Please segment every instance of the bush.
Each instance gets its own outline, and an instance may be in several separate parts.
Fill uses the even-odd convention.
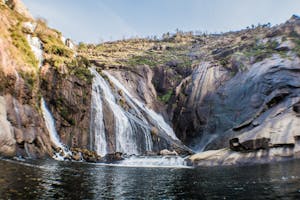
[[[168,103],[173,93],[173,91],[172,90],[168,90],[166,94],[163,95],[158,97],[158,99],[162,102],[166,104],[167,103]]]

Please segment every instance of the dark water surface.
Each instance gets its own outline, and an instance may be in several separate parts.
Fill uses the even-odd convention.
[[[101,166],[92,164],[82,163],[60,162],[51,160],[37,161],[26,161],[26,162],[7,160],[0,160],[0,199],[300,199],[300,161],[292,161],[274,164],[237,167],[221,167],[190,169],[154,168],[141,168],[106,166]]]

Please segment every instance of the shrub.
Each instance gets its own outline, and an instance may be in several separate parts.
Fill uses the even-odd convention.
[[[172,90],[168,90],[167,93],[161,96],[158,96],[158,99],[162,102],[166,104],[167,103],[168,103],[173,93],[173,91]]]

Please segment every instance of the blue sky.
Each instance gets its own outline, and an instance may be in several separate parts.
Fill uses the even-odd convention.
[[[22,0],[34,16],[45,18],[50,26],[59,30],[67,37],[69,37],[76,42],[80,41],[98,43],[102,41],[115,40],[136,36],[142,37],[155,35],[160,36],[166,32],[174,32],[177,28],[184,31],[223,32],[231,30],[238,30],[254,24],[270,22],[272,25],[281,23],[287,20],[294,14],[300,15],[300,4],[299,0]]]

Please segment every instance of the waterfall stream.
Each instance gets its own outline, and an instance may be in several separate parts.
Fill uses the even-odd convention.
[[[144,155],[147,151],[152,151],[153,147],[152,137],[150,131],[154,127],[158,128],[161,133],[175,140],[178,140],[170,126],[165,122],[161,116],[145,106],[143,103],[133,97],[119,81],[106,72],[101,76],[94,68],[90,68],[90,72],[94,76],[92,84],[91,110],[90,131],[90,150],[94,150],[99,155],[104,156],[109,153],[116,152],[121,152],[128,155]],[[132,156],[127,158],[119,164],[126,166],[138,165],[145,166],[186,166],[184,159],[178,156],[174,157],[138,157]],[[41,107],[50,138],[54,146],[60,149],[61,153],[57,153],[52,157],[58,160],[64,160],[67,155],[71,156],[71,152],[61,142],[55,128],[55,122],[43,98],[41,100]]]
[[[46,103],[44,99],[42,97],[41,102],[41,107],[43,115],[49,134],[51,142],[58,148],[60,149],[60,152],[55,153],[55,154],[53,157],[54,159],[59,160],[64,160],[64,158],[71,155],[72,154],[66,147],[63,143],[61,143],[57,132],[55,127],[55,123],[51,113],[50,112],[46,105]]]
[[[43,62],[43,53],[41,40],[37,37],[32,37],[29,33],[27,36],[27,40],[35,56],[38,61],[38,66],[41,67]]]
[[[119,105],[118,105],[115,97],[109,85],[102,76],[101,77],[95,69],[90,69],[94,76],[93,87],[92,108],[103,106],[103,101],[105,101],[108,105],[113,114],[115,122],[115,151],[130,154],[139,154],[139,151],[137,145],[136,132],[135,128],[130,121],[125,113],[125,110]],[[97,150],[104,149],[106,145],[104,127],[102,130],[103,124],[102,126],[103,120],[103,114],[95,113],[92,121],[101,124],[94,127],[92,127],[92,131],[94,136],[93,138],[99,138],[95,142],[95,148],[93,148]],[[98,108],[98,111],[101,113],[102,109]],[[95,130],[99,125],[100,129]],[[102,142],[98,141],[102,139]]]
[[[104,74],[109,77],[109,78],[114,84],[116,86],[124,92],[127,98],[131,103],[131,105],[134,104],[147,115],[148,119],[158,128],[173,139],[176,140],[178,140],[173,130],[165,121],[162,116],[158,114],[152,110],[148,108],[141,102],[137,99],[133,97],[125,87],[114,77],[108,73],[109,72],[104,71]]]
[[[90,148],[102,156],[112,150],[108,148],[108,134],[114,134],[115,140],[115,147],[114,152],[121,152],[130,155],[141,155],[153,149],[153,144],[150,131],[154,126],[158,129],[160,133],[174,140],[178,140],[172,128],[164,121],[163,117],[147,107],[140,101],[132,96],[126,88],[115,78],[107,72],[103,71],[103,78],[94,68],[90,68],[91,73],[94,75],[92,87],[91,117],[90,130]],[[114,121],[114,133],[108,133],[105,124],[104,107],[112,113]]]
[[[91,111],[90,132],[90,149],[94,149],[100,156],[106,155],[107,151],[107,145],[105,133],[105,129],[103,115],[103,108],[101,96],[101,87],[102,81],[98,74],[94,69],[90,69],[92,74],[95,76],[93,80],[92,87]]]

